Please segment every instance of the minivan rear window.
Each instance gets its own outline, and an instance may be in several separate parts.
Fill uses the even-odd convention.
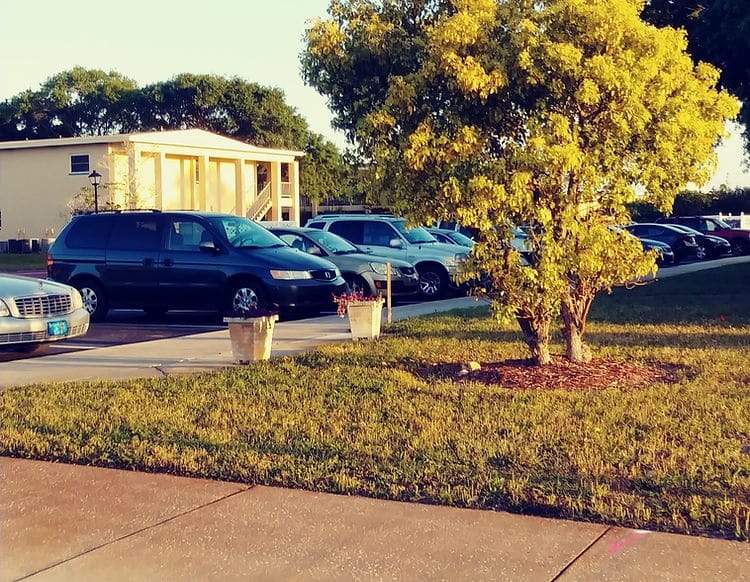
[[[65,239],[66,245],[72,249],[105,249],[109,233],[111,229],[111,220],[104,219],[104,217],[91,215],[93,216],[82,216],[76,219],[72,225]]]

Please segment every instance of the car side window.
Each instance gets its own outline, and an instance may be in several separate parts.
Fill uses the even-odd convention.
[[[355,244],[365,244],[363,238],[363,221],[353,221],[345,220],[343,221],[336,221],[329,226],[329,231],[337,234]]]
[[[365,245],[384,246],[389,246],[391,239],[398,237],[392,228],[385,222],[372,221],[365,224],[363,237]]]
[[[204,232],[208,233],[206,229],[200,222],[190,219],[177,218],[170,221],[168,227],[168,236],[166,242],[166,247],[168,250],[181,251],[190,251],[194,252],[199,251],[199,244],[204,238]]]
[[[159,251],[161,244],[160,218],[156,216],[152,217],[146,217],[134,215],[120,215],[115,222],[112,231],[109,248],[115,250]]]

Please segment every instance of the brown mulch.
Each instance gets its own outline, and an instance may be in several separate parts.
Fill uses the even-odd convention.
[[[436,378],[464,382],[473,382],[502,386],[506,388],[526,390],[546,390],[555,389],[596,391],[608,388],[622,388],[635,389],[647,387],[657,383],[676,383],[676,369],[672,366],[648,366],[620,360],[594,359],[588,363],[573,363],[560,356],[553,356],[552,364],[537,367],[531,360],[510,360],[499,362],[479,363],[480,369],[472,370],[468,364],[447,363],[424,366],[416,373],[425,379]]]

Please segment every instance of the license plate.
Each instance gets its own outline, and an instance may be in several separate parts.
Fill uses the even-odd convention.
[[[50,337],[61,336],[67,335],[69,330],[69,326],[67,321],[63,320],[54,321],[48,322],[47,327],[47,332]]]

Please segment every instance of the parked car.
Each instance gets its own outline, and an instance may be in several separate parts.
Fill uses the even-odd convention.
[[[438,229],[441,233],[445,231],[459,233],[475,241],[477,234],[477,230],[466,227],[455,221],[437,220],[435,226],[430,228]],[[530,249],[527,244],[528,235],[521,227],[515,226],[512,230],[513,238],[510,245],[521,253],[528,253]]]
[[[385,295],[387,286],[387,263],[391,263],[391,294],[394,299],[411,299],[419,294],[419,277],[414,266],[405,261],[366,253],[345,239],[334,233],[312,228],[269,227],[270,231],[292,247],[307,253],[324,258],[336,265],[352,291],[360,291],[366,296]]]
[[[59,234],[48,253],[48,277],[72,285],[80,290],[93,322],[103,320],[110,308],[139,308],[156,315],[175,309],[215,310],[230,315],[260,306],[275,304],[282,310],[299,309],[316,311],[333,306],[333,295],[344,292],[348,288],[337,267],[325,259],[296,252],[275,235],[255,222],[236,215],[190,211],[120,211],[81,215],[73,218]]]
[[[29,352],[34,351],[48,343],[84,335],[88,330],[90,319],[88,311],[84,308],[82,297],[76,289],[68,285],[48,280],[25,276],[2,273],[0,277],[0,347]]]
[[[471,248],[474,244],[473,239],[458,231],[451,230],[432,227],[425,227],[426,230],[435,237],[438,241],[443,243]]]
[[[626,230],[640,239],[646,238],[669,244],[674,254],[674,262],[675,264],[688,258],[696,258],[698,247],[694,235],[682,231],[671,225],[666,224],[646,223],[634,223],[624,227]]]
[[[728,240],[721,237],[704,234],[690,227],[678,224],[672,224],[672,226],[686,232],[694,235],[698,246],[696,258],[703,259],[713,259],[718,258],[724,255],[732,255],[732,249]]]
[[[661,218],[657,220],[658,223],[673,224],[677,224],[689,227],[707,235],[717,236],[728,240],[731,246],[732,255],[737,255],[750,254],[750,230],[730,227],[731,226],[722,220],[717,218],[704,216],[672,216],[674,217]]]
[[[657,264],[664,266],[669,266],[675,264],[675,257],[672,248],[669,244],[656,240],[644,238],[639,238],[640,241],[645,252],[654,248],[659,251],[659,255],[657,259]]]
[[[446,296],[451,288],[457,289],[452,277],[457,273],[459,263],[468,256],[469,249],[439,242],[422,227],[406,228],[406,219],[387,214],[323,214],[308,220],[305,226],[336,233],[367,252],[374,254],[403,260],[414,265],[419,275],[421,295],[426,299],[438,299]]]

